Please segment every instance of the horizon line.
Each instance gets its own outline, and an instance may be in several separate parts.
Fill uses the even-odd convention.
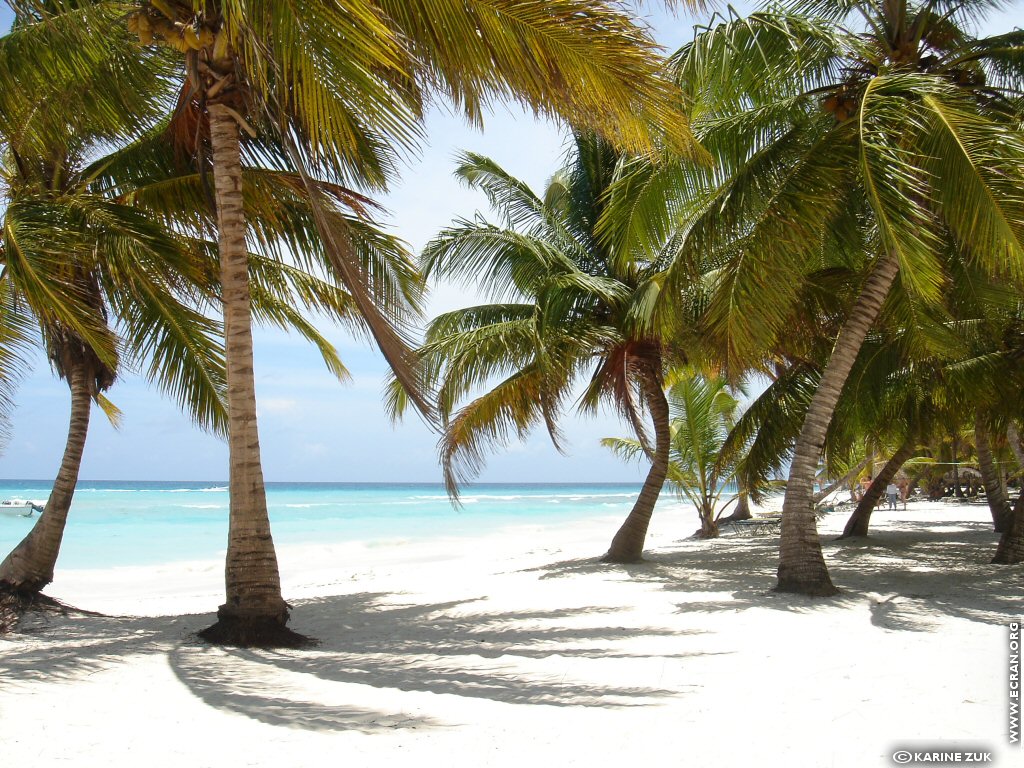
[[[408,480],[283,480],[266,480],[265,485],[293,483],[336,485],[433,485],[444,486],[444,481]],[[534,485],[539,486],[562,485],[642,485],[644,481],[613,481],[577,480],[543,481],[490,480],[465,483],[460,487],[468,487],[486,485]],[[228,479],[134,479],[114,478],[116,479],[80,479],[77,484],[92,483],[172,483],[207,484],[229,486]],[[5,477],[0,479],[0,483],[9,482],[24,482],[53,483],[53,479]]]

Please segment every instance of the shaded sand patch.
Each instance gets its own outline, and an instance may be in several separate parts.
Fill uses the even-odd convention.
[[[893,747],[907,744],[984,745],[1006,766],[1020,756],[1007,745],[1006,688],[1007,622],[1024,614],[1020,593],[1022,569],[987,565],[996,544],[984,508],[918,504],[896,514],[878,514],[872,539],[833,543],[845,520],[834,514],[821,523],[826,556],[842,595],[830,601],[772,594],[777,537],[688,540],[692,519],[655,518],[648,563],[617,567],[596,562],[618,521],[519,527],[486,537],[381,546],[350,544],[281,549],[286,594],[294,603],[292,628],[322,640],[313,650],[270,652],[212,648],[195,642],[191,633],[211,623],[220,597],[220,563],[59,573],[52,592],[69,602],[118,616],[39,616],[0,644],[0,739],[9,764],[125,766],[303,766],[336,761],[357,765],[460,766],[667,764],[742,766],[887,766]]]

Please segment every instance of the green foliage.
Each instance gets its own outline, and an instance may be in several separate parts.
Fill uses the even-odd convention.
[[[936,417],[925,407],[934,390],[964,409],[983,396],[981,386],[950,389],[974,336],[987,333],[990,343],[1004,336],[1004,317],[1016,315],[1024,260],[1024,150],[1021,131],[1024,79],[1024,36],[1018,31],[983,39],[971,34],[976,19],[997,3],[866,3],[783,2],[741,18],[733,12],[717,18],[671,58],[671,66],[684,92],[694,132],[716,162],[710,167],[634,160],[603,216],[629,225],[607,228],[611,236],[653,243],[669,236],[673,245],[663,294],[675,303],[701,285],[701,339],[729,373],[753,369],[768,373],[774,382],[742,417],[725,450],[750,449],[740,476],[754,488],[786,465],[836,337],[866,277],[883,253],[896,256],[900,270],[874,331],[862,350],[824,442],[829,464],[838,467],[871,440],[880,446],[898,443],[913,427],[927,431]],[[994,363],[990,351],[968,365],[974,370]]]
[[[169,58],[156,49],[139,49],[116,18],[109,35],[71,52],[53,45],[56,34],[74,35],[79,24],[111,23],[109,6],[82,6],[26,11],[11,35],[0,40],[0,75],[7,78],[0,104],[1,143],[5,200],[0,257],[7,309],[4,313],[0,404],[9,409],[28,345],[46,342],[54,366],[62,374],[62,346],[83,343],[107,372],[97,380],[96,402],[121,368],[139,369],[188,411],[200,426],[223,431],[226,426],[224,357],[221,340],[219,271],[214,237],[216,221],[203,180],[208,170],[178,151],[173,140],[181,114],[167,118],[174,81],[167,79]],[[304,179],[289,165],[289,154],[271,140],[246,143],[245,202],[250,225],[252,294],[256,321],[298,331],[321,351],[328,368],[341,379],[348,375],[335,349],[313,325],[317,316],[345,323],[358,334],[370,335],[364,318],[327,257]],[[336,184],[317,181],[314,186],[325,199],[325,221],[346,232],[346,242],[365,279],[362,286],[396,323],[418,316],[423,283],[402,242],[381,230],[370,215],[376,207],[364,197]],[[121,100],[102,102],[111,67],[122,67],[134,83],[115,82]],[[40,68],[56,79],[32,94],[19,86]],[[67,111],[42,107],[58,99],[67,104]],[[17,59],[30,50],[37,60]]]
[[[216,340],[220,327],[193,307],[212,296],[212,289],[195,268],[190,246],[176,233],[120,200],[91,191],[85,158],[108,146],[116,156],[117,144],[133,138],[154,121],[168,93],[160,57],[140,57],[117,23],[102,42],[82,43],[75,52],[53,47],[56,37],[67,42],[95,23],[111,24],[110,10],[87,5],[22,15],[10,36],[0,39],[0,74],[3,93],[20,92],[0,103],[0,167],[5,195],[0,252],[3,285],[13,299],[5,316],[5,340],[44,342],[55,370],[64,377],[69,361],[88,359],[96,401],[108,405],[101,393],[111,385],[120,367],[147,362],[149,376],[185,406],[200,425],[216,429],[225,422],[220,395],[224,385],[223,358]],[[37,67],[55,78],[31,91],[23,89]],[[56,99],[66,111],[52,107]],[[131,85],[122,77],[137,78]]]
[[[457,174],[464,182],[486,193],[501,223],[461,220],[443,231],[423,249],[422,262],[427,275],[476,285],[496,303],[449,312],[431,321],[419,353],[425,375],[436,389],[445,428],[440,452],[450,493],[480,470],[488,450],[543,424],[557,447],[560,441],[558,420],[581,381],[589,376],[577,404],[582,412],[594,412],[603,402],[613,405],[645,443],[643,376],[655,376],[659,388],[663,362],[676,355],[681,332],[661,317],[659,259],[650,260],[641,249],[616,248],[600,236],[598,225],[607,204],[606,193],[623,167],[618,151],[592,134],[576,134],[574,152],[566,166],[556,174],[541,197],[486,158],[468,153],[460,158]],[[392,388],[391,405],[398,411],[403,405],[401,391]]]
[[[720,502],[729,484],[735,481],[741,456],[724,452],[726,439],[734,425],[740,404],[724,379],[692,374],[679,379],[667,392],[671,415],[671,438],[670,461],[667,481],[675,492],[692,503],[703,521],[713,523],[721,513]],[[600,442],[626,461],[643,460],[646,454],[643,445],[638,440],[622,438],[605,438]]]
[[[605,212],[610,236],[652,243],[674,238],[673,262],[666,275],[667,294],[673,298],[700,280],[707,282],[703,335],[729,370],[766,366],[790,345],[793,329],[808,324],[807,291],[828,271],[843,270],[854,287],[881,253],[894,253],[900,262],[899,290],[904,296],[904,321],[916,326],[914,340],[932,354],[942,343],[952,286],[967,264],[1019,287],[1024,267],[1024,146],[1021,131],[1021,95],[1024,90],[1024,37],[1018,32],[981,39],[971,37],[970,24],[992,3],[840,3],[791,2],[771,5],[746,17],[719,17],[672,57],[671,66],[685,93],[693,130],[715,161],[711,167],[635,160]]]

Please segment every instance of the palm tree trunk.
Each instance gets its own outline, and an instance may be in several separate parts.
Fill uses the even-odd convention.
[[[878,315],[899,269],[898,261],[893,254],[885,254],[874,267],[838,336],[835,346],[813,397],[796,444],[783,507],[777,591],[820,596],[837,594],[825,564],[817,531],[812,500],[815,471],[824,446],[827,430],[844,385],[867,334]]]
[[[752,515],[750,509],[748,493],[741,491],[738,498],[735,512],[729,517],[734,520],[740,520],[751,519]]]
[[[701,524],[701,528],[699,532],[699,538],[706,539],[717,538],[720,534],[720,528],[719,521],[715,520],[713,507],[709,502],[700,512]]]
[[[995,533],[1004,533],[1008,530],[1013,512],[1000,480],[994,461],[991,448],[989,429],[979,414],[975,421],[975,437],[980,469],[986,493],[986,498],[993,520]]]
[[[719,519],[717,522],[720,528],[723,524],[735,521],[748,520],[752,518],[749,502],[749,498],[747,493],[742,486],[738,488],[736,507],[733,513],[725,517]]]
[[[1007,529],[1001,536],[996,552],[991,562],[995,564],[1016,565],[1024,562],[1024,489],[1022,489],[1014,505]]]
[[[831,494],[848,483],[856,478],[867,466],[873,462],[874,458],[873,453],[868,456],[843,476],[819,491],[812,498],[812,503],[815,507]]]
[[[1022,448],[1020,436],[1014,424],[1011,422],[1008,427],[1006,433],[1008,443],[1020,468],[1024,470],[1024,446]]]
[[[964,498],[964,494],[960,481],[958,455],[958,438],[954,436],[951,445],[951,455],[953,467],[953,475],[954,495],[958,498]]]
[[[220,104],[208,105],[217,210],[219,255],[221,267],[227,372],[227,401],[229,424],[229,533],[226,560],[226,603],[219,608],[217,622],[199,634],[208,641],[220,644],[273,647],[301,645],[305,639],[286,629],[289,612],[281,592],[279,570],[268,517],[258,435],[253,360],[250,295],[242,191],[239,127],[229,110]]]
[[[863,537],[868,535],[871,515],[889,483],[893,480],[900,469],[913,454],[917,443],[912,439],[906,441],[897,451],[886,464],[871,483],[849,519],[840,538]]]
[[[642,560],[642,553],[651,516],[667,476],[670,446],[670,416],[668,403],[661,385],[660,362],[647,365],[641,376],[653,422],[655,435],[655,448],[651,467],[637,500],[626,519],[612,540],[609,550],[602,558],[602,562],[623,563],[638,562]]]
[[[89,368],[85,362],[75,361],[65,370],[71,393],[70,423],[66,445],[60,467],[44,510],[29,533],[10,553],[0,565],[0,591],[17,593],[24,597],[36,595],[52,581],[67,518],[77,483],[90,420],[92,393]]]

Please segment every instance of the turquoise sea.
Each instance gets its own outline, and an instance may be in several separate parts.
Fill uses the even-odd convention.
[[[604,484],[479,484],[464,489],[461,508],[453,508],[440,484],[267,483],[267,494],[274,538],[278,544],[381,540],[481,534],[518,523],[557,523],[613,516],[626,516],[640,488],[636,485]],[[226,547],[228,503],[227,483],[203,482],[83,482],[79,482],[65,534],[59,565],[66,568],[112,567],[220,557]],[[44,503],[52,486],[44,481],[0,480],[0,499],[26,499]],[[0,558],[19,542],[36,519],[0,514]],[[678,505],[676,498],[667,494],[660,505]]]

